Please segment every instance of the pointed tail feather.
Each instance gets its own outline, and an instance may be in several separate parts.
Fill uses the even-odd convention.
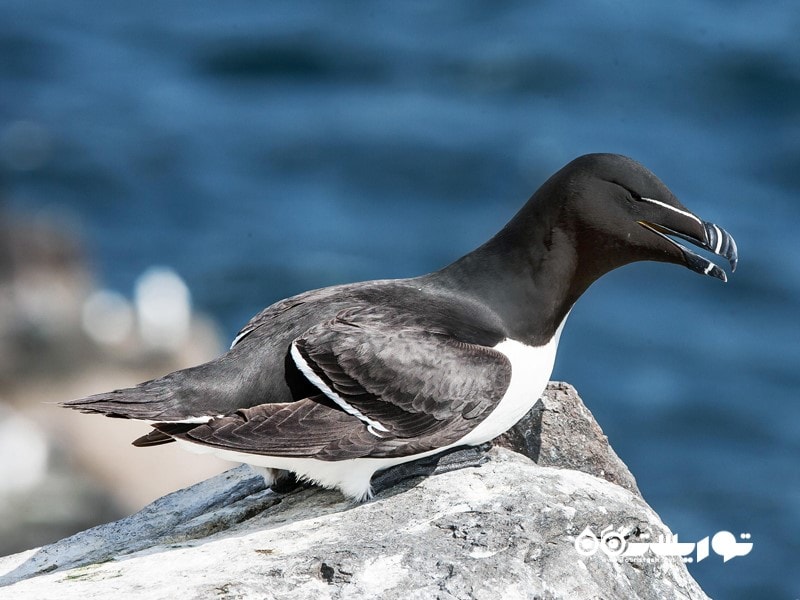
[[[152,419],[153,408],[148,400],[148,393],[140,386],[132,388],[126,388],[59,403],[63,407],[72,409],[89,414],[102,414],[109,417],[147,420]]]
[[[138,447],[147,447],[160,445],[176,441],[173,437],[162,432],[156,429],[154,429],[145,435],[138,438],[132,442],[132,445]],[[185,427],[190,428],[196,425],[186,425]]]
[[[215,400],[219,403],[221,395],[203,386],[179,370],[162,378],[145,382],[136,386],[90,396],[61,403],[61,406],[86,413],[101,414],[111,417],[158,422],[181,422],[202,423],[219,414],[225,410],[209,405]]]

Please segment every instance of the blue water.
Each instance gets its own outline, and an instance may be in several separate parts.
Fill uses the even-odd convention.
[[[415,275],[438,268],[473,248],[497,230],[549,174],[580,153],[603,150],[631,155],[657,173],[690,209],[733,232],[740,247],[740,268],[727,285],[668,264],[639,264],[615,272],[593,286],[572,312],[553,377],[575,384],[638,481],[644,496],[684,542],[723,530],[752,533],[753,552],[724,564],[717,555],[689,568],[710,595],[721,598],[794,598],[800,595],[800,435],[798,320],[800,256],[800,11],[794,2],[560,2],[388,3],[185,3],[139,2],[69,3],[5,0],[0,7],[0,132],[18,120],[34,121],[50,138],[49,149],[35,166],[4,165],[0,181],[14,210],[48,210],[80,226],[103,284],[129,295],[135,279],[150,264],[168,264],[186,278],[198,308],[216,317],[230,336],[258,309],[290,294],[339,282]]]

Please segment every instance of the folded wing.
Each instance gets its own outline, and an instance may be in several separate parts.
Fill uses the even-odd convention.
[[[299,369],[324,395],[284,404],[264,404],[196,426],[163,424],[156,427],[163,433],[200,444],[265,455],[313,457],[324,460],[341,460],[347,458],[405,456],[443,447],[459,440],[489,414],[502,399],[511,380],[511,365],[505,356],[489,347],[462,342],[450,336],[444,327],[400,314],[383,307],[369,307],[343,311],[336,318],[312,327],[292,343],[292,356]]]

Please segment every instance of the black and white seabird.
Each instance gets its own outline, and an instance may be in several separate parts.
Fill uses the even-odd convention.
[[[550,377],[561,332],[572,305],[597,278],[616,268],[641,259],[668,262],[726,281],[725,271],[673,239],[677,237],[727,259],[733,272],[738,261],[735,241],[725,230],[690,213],[655,175],[632,159],[612,154],[591,154],[577,158],[548,179],[499,233],[475,250],[440,271],[410,279],[383,280],[341,285],[303,293],[264,308],[239,332],[228,352],[209,363],[177,371],[137,386],[67,402],[63,405],[86,412],[149,422],[155,429],[133,443],[142,446],[171,441],[227,459],[260,467],[269,486],[283,470],[359,500],[371,497],[371,477],[381,470],[458,447],[485,444],[514,425],[538,400]]]

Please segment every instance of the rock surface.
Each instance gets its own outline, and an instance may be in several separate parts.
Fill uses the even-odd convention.
[[[678,557],[628,561],[602,551],[586,556],[576,551],[575,540],[587,527],[598,534],[610,526],[631,541],[670,533],[637,492],[633,477],[608,447],[603,434],[570,386],[555,383],[523,422],[502,440],[552,466],[538,466],[529,458],[498,446],[489,451],[489,460],[480,467],[409,480],[379,494],[371,501],[357,506],[336,492],[309,487],[283,495],[264,489],[262,479],[243,466],[160,499],[130,518],[88,530],[52,545],[0,559],[0,594],[0,598],[106,598],[116,594],[126,598],[438,598],[443,599],[480,598],[706,598]],[[570,468],[553,468],[559,461]]]
[[[634,478],[627,467],[610,446],[599,425],[582,401],[574,387],[564,382],[550,382],[539,402],[510,430],[496,439],[493,443],[526,455],[539,465],[556,467],[581,471],[610,481],[636,494],[641,495]]]

